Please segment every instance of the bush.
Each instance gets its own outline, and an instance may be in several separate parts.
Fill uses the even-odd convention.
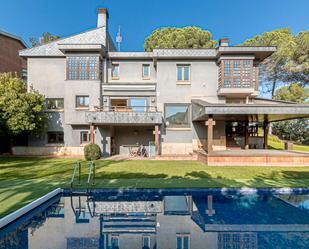
[[[89,161],[92,160],[96,160],[100,158],[101,156],[101,151],[99,146],[95,144],[89,144],[84,147],[84,153],[85,159]]]

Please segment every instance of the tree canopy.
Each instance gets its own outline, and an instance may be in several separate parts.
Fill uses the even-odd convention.
[[[207,30],[202,30],[201,28],[188,26],[189,27],[177,28],[173,27],[169,27],[161,28],[156,30],[150,35],[145,39],[144,46],[144,50],[149,52],[156,48],[177,48],[181,49],[190,48],[213,48],[218,42],[212,39],[212,34]]]
[[[279,82],[281,82],[290,84],[296,82],[303,85],[307,85],[309,82],[309,31],[299,33],[298,35],[294,36],[288,28],[275,30],[258,35],[246,41],[241,45],[250,46],[276,46],[278,50],[262,62],[262,82],[269,85],[272,96],[273,98],[275,96],[275,92]]]
[[[309,89],[306,87],[301,86],[299,83],[293,83],[290,85],[281,87],[276,90],[275,99],[282,100],[290,101],[299,103],[303,103],[308,101],[309,95]]]
[[[34,47],[40,45],[56,40],[60,38],[60,36],[50,34],[49,32],[44,32],[40,38],[40,41],[37,41],[36,38],[32,37],[29,39],[31,43],[32,47]]]
[[[47,115],[43,112],[45,100],[44,96],[34,91],[28,93],[24,84],[18,76],[14,76],[10,73],[4,73],[0,75],[0,119],[1,131],[4,133],[14,135],[18,135],[25,132],[30,133],[40,133],[46,129]]]
[[[301,143],[309,143],[309,123],[308,119],[300,119],[298,120],[282,121],[274,123],[272,128],[272,132],[276,135],[282,139],[295,141]],[[276,90],[275,99],[291,101],[301,103],[308,102],[309,94],[309,89],[300,85],[299,83],[293,83],[289,85],[281,87]]]

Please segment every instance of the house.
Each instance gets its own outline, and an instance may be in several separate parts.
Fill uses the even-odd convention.
[[[26,80],[27,72],[27,64],[26,59],[19,56],[19,50],[27,48],[27,47],[26,43],[22,40],[22,38],[6,32],[0,30],[0,73],[4,73],[8,72],[15,73],[20,77]]]
[[[155,49],[151,52],[117,52],[108,31],[108,13],[106,9],[99,8],[97,27],[88,31],[32,48],[19,51],[21,56],[27,59],[28,71],[28,88],[32,87],[47,97],[46,110],[49,116],[48,132],[38,136],[29,136],[29,148],[15,148],[15,154],[53,154],[82,155],[84,144],[93,143],[100,145],[103,157],[118,154],[132,154],[141,144],[147,148],[150,155],[187,155],[196,150],[203,150],[209,152],[231,149],[260,149],[267,148],[267,130],[270,122],[296,118],[309,117],[309,106],[258,98],[259,74],[259,63],[276,51],[276,47],[253,47],[229,46],[228,39],[221,39],[218,47],[210,49]],[[264,135],[260,136],[258,130],[259,126],[264,128]]]

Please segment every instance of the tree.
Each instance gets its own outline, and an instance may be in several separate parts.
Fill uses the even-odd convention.
[[[291,102],[303,103],[307,101],[309,97],[309,90],[307,87],[303,87],[298,83],[292,83],[291,85],[285,86],[280,88],[276,90],[275,99],[280,100],[293,101]]]
[[[305,31],[307,32],[301,32],[296,36],[295,37],[293,46],[287,61],[284,67],[287,73],[285,80],[290,82],[291,81],[297,82],[303,85],[304,86],[309,84],[309,31]]]
[[[300,119],[298,120],[282,121],[274,123],[272,127],[272,132],[280,138],[284,140],[288,140],[293,141],[300,143],[305,143],[309,142],[309,119]],[[296,102],[301,103],[307,102],[309,97],[309,88],[303,87],[298,83],[293,83],[292,85],[286,86],[280,88],[276,91],[275,98],[279,100],[284,100]]]
[[[29,39],[32,45],[32,47],[34,47],[40,45],[56,40],[60,38],[60,36],[54,35],[52,35],[48,32],[43,32],[39,42],[35,39],[37,38],[32,37]]]
[[[188,27],[178,28],[172,28],[168,27],[162,28],[156,30],[150,35],[145,39],[144,46],[144,50],[149,52],[156,48],[177,48],[181,49],[190,48],[213,48],[218,42],[212,39],[212,35],[209,31],[200,29],[199,27],[192,27]]]
[[[262,74],[264,82],[270,83],[271,93],[272,97],[274,97],[276,88],[277,88],[277,83],[283,79],[286,79],[285,75],[286,73],[285,68],[285,64],[290,57],[292,56],[292,52],[295,48],[295,42],[293,36],[288,28],[284,28],[282,29],[274,30],[270,32],[266,32],[260,35],[258,35],[248,40],[243,43],[244,46],[277,46],[277,51],[263,61],[261,66],[263,74]]]
[[[46,130],[47,115],[43,112],[45,100],[44,96],[35,91],[27,92],[26,88],[21,79],[16,76],[14,76],[10,73],[4,73],[0,75],[0,118],[1,130],[3,133],[13,135],[11,136],[18,135],[24,133],[32,133],[37,134],[42,132]]]

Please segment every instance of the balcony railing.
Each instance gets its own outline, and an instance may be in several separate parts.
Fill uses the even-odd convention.
[[[108,106],[106,107],[95,107],[94,110],[86,112],[86,122],[100,124],[142,124],[146,125],[155,124],[162,124],[162,113],[157,111],[157,108],[154,106]]]
[[[155,106],[103,106],[101,107],[97,106],[93,109],[98,112],[157,112],[157,107]]]

